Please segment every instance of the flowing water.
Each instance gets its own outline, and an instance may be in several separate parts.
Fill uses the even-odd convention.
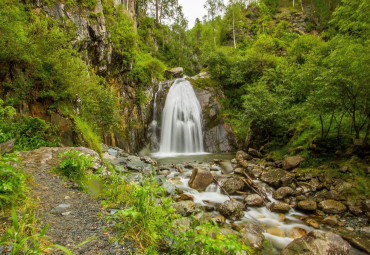
[[[185,154],[189,155],[194,154],[204,153],[201,115],[202,109],[191,84],[185,79],[177,79],[171,87],[166,98],[165,105],[162,114],[160,148],[159,153],[156,154],[157,157],[175,155],[180,155]]]

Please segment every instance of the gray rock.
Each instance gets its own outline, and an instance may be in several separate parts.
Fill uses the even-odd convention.
[[[280,188],[273,192],[273,198],[276,199],[281,200],[290,195],[293,193],[293,189],[289,187],[280,187]]]
[[[290,185],[293,181],[295,177],[295,175],[294,174],[284,170],[282,169],[277,168],[273,169],[270,169],[262,173],[260,179],[265,182],[271,186],[277,188],[281,186],[285,186]]]
[[[291,170],[299,166],[300,163],[304,161],[304,158],[300,156],[292,156],[284,159],[282,163],[283,168],[287,170]]]
[[[291,209],[290,205],[282,202],[275,202],[270,205],[270,209],[272,212],[283,213],[289,212],[290,208]]]
[[[183,216],[189,216],[193,213],[195,212],[195,204],[193,201],[189,200],[184,200],[186,201],[181,201],[177,202],[172,205],[176,212]]]
[[[319,208],[326,213],[331,214],[337,214],[345,212],[347,209],[345,205],[338,201],[332,200],[325,200],[319,203]]]
[[[299,201],[297,206],[298,206],[299,209],[307,211],[315,211],[317,208],[317,203],[315,201],[307,200],[302,200],[304,201]]]
[[[14,139],[12,139],[8,141],[3,143],[0,143],[0,154],[11,153],[13,150],[14,144],[16,140]]]
[[[197,190],[198,191],[204,191],[213,181],[213,176],[211,172],[209,170],[201,168],[194,168],[192,172],[192,174],[188,183],[190,187]]]
[[[111,148],[109,148],[107,152],[108,152],[108,154],[112,156],[117,157],[118,153],[118,150]]]
[[[293,241],[286,247],[281,251],[280,255],[298,255],[296,254],[305,255],[345,255],[349,253],[351,246],[338,235],[328,232],[324,232],[315,230],[300,238]]]
[[[243,222],[243,226],[240,232],[241,240],[243,243],[250,246],[258,249],[263,247],[264,237],[262,228],[255,224],[251,223],[248,223],[244,224]]]
[[[62,213],[66,211],[70,206],[71,208],[71,204],[59,204],[58,206],[50,211],[50,213],[55,214]]]
[[[182,78],[183,76],[184,69],[181,67],[176,67],[165,71],[165,77],[168,79],[178,78]]]
[[[221,214],[227,218],[233,220],[237,220],[243,217],[244,215],[243,208],[244,210],[244,205],[241,203],[237,201],[231,200],[227,200],[220,205],[218,209]]]
[[[145,163],[141,161],[132,161],[127,163],[127,167],[130,171],[131,170],[142,172],[149,173],[153,170],[152,165]]]
[[[167,193],[173,196],[174,194],[175,196],[176,190],[176,185],[171,182],[167,181],[162,185],[165,189],[166,189]]]
[[[253,206],[251,207],[255,206],[258,207],[262,206],[264,202],[262,197],[257,194],[250,194],[252,195],[248,195],[244,200],[245,205],[248,206]]]
[[[221,185],[222,188],[224,188],[220,190],[224,191],[222,190],[224,189],[228,194],[234,194],[238,191],[244,190],[243,189],[245,185],[243,181],[239,178],[237,177],[230,177],[232,178],[227,178]]]

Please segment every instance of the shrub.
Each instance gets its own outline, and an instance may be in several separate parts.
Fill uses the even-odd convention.
[[[87,171],[93,166],[93,162],[94,158],[91,156],[87,156],[78,151],[73,150],[69,150],[69,151],[59,154],[58,157],[63,158],[62,162],[53,170],[57,173],[68,178],[69,179],[74,181],[81,185],[82,185],[86,178]]]
[[[11,162],[15,162],[19,160],[12,154],[8,154],[4,156],[0,155],[0,207],[2,210],[6,207],[12,204],[15,205],[22,201],[25,197],[27,192],[26,179],[25,175],[20,171],[14,168],[11,164]]]

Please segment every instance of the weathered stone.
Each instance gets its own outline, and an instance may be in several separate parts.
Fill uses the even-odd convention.
[[[173,68],[165,71],[165,77],[168,79],[178,78],[182,78],[183,77],[183,73],[184,71],[182,67],[175,67],[177,68]]]
[[[248,160],[252,160],[253,158],[252,156],[247,153],[243,151],[239,151],[236,153],[236,157],[241,159]]]
[[[243,213],[244,206],[243,204],[237,201],[231,200],[227,200],[220,205],[218,211],[224,216],[229,219],[236,220],[237,220],[244,216],[244,211]]]
[[[316,220],[309,218],[305,220],[305,223],[310,226],[315,228],[318,229],[320,228],[320,225]]]
[[[337,225],[338,221],[336,216],[329,216],[325,218],[322,221],[322,223],[328,225],[333,226]]]
[[[222,192],[224,190],[229,194],[234,194],[238,191],[244,190],[243,189],[245,185],[243,181],[240,178],[236,177],[230,177],[232,178],[228,178],[221,184],[222,190],[221,188]]]
[[[251,223],[245,223],[247,224],[242,224],[244,225],[240,232],[241,239],[244,244],[251,246],[258,249],[258,248],[262,248],[263,246],[264,237],[262,228],[255,224]]]
[[[289,237],[295,239],[300,238],[307,234],[307,231],[301,228],[297,227],[294,227],[290,229],[289,233]]]
[[[270,205],[270,210],[273,212],[284,213],[289,212],[290,208],[291,209],[290,205],[285,203],[279,202],[275,202]]]
[[[289,187],[281,187],[279,188],[275,191],[274,191],[272,195],[274,199],[276,199],[281,200],[290,195],[293,193],[293,189]]]
[[[361,215],[363,212],[362,207],[361,209],[361,204],[356,201],[352,200],[348,200],[347,203],[349,211],[353,214],[359,216],[357,215]]]
[[[190,194],[183,193],[180,195],[180,199],[183,200],[189,200],[193,201],[194,200],[194,196]]]
[[[248,195],[244,200],[245,205],[248,206],[256,206],[258,207],[263,205],[263,201],[264,202],[262,197],[257,194],[250,194],[252,195]]]
[[[262,153],[255,149],[251,148],[248,149],[248,154],[249,154],[254,157],[258,158],[262,158],[263,157]]]
[[[325,232],[314,230],[309,233],[301,238],[296,239],[281,251],[280,255],[295,255],[299,254],[306,255],[345,255],[349,253],[351,246],[338,235],[329,232]]]
[[[297,206],[298,206],[299,209],[307,211],[315,211],[317,208],[317,203],[315,201],[307,200],[302,200],[304,201],[299,201]]]
[[[346,207],[345,205],[344,205],[340,202],[333,200],[325,200],[319,203],[319,208],[326,213],[333,214],[337,214],[345,212],[347,208]]]
[[[128,162],[127,164],[127,168],[130,170],[138,171],[149,172],[152,170],[152,165],[145,163],[139,160],[140,161],[136,161]]]
[[[299,166],[300,163],[304,161],[304,158],[300,156],[292,156],[284,159],[282,163],[283,168],[287,170],[291,170]]]
[[[188,216],[192,214],[194,212],[195,208],[195,204],[194,202],[190,200],[185,200],[187,201],[182,201],[174,203],[173,202],[173,207],[176,211],[178,213],[183,216]]]
[[[370,254],[370,242],[369,235],[364,234],[360,233],[356,233],[348,231],[340,231],[339,233],[342,237],[344,239],[349,242],[352,246],[367,253],[368,254]]]
[[[283,229],[275,227],[271,227],[273,228],[268,228],[267,231],[267,233],[275,236],[282,237],[286,237],[285,231]]]
[[[13,150],[14,145],[15,141],[15,139],[12,139],[8,141],[3,143],[0,143],[0,154],[11,153]]]
[[[264,172],[262,174],[260,178],[263,182],[265,182],[271,186],[277,188],[281,186],[286,186],[290,184],[291,184],[294,179],[294,174],[289,172],[282,169],[274,168],[276,169],[271,169]]]
[[[189,184],[190,187],[197,190],[198,191],[204,191],[213,181],[213,176],[211,172],[205,169],[201,168],[194,168],[188,184]]]

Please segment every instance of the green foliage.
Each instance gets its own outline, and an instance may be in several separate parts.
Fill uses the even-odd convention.
[[[25,174],[14,167],[13,164],[19,161],[14,154],[7,154],[2,157],[0,153],[0,205],[1,211],[10,205],[16,205],[24,200],[28,189],[26,185],[26,178]]]
[[[114,202],[126,205],[127,209],[120,210],[110,218],[116,222],[115,227],[119,233],[117,238],[121,239],[129,237],[136,241],[140,246],[143,251],[152,252],[166,245],[163,240],[171,232],[173,220],[178,217],[171,206],[172,201],[170,197],[165,197],[165,190],[159,186],[156,180],[150,177],[145,178],[140,185],[127,183],[126,181],[118,176],[106,189],[107,194],[109,199]]]
[[[94,157],[85,155],[78,151],[72,150],[67,151],[67,152],[59,154],[58,157],[63,159],[61,162],[53,171],[74,181],[81,185],[86,181],[86,176],[89,170],[93,165]]]
[[[221,234],[219,229],[216,223],[210,223],[206,224],[203,224],[185,232],[181,231],[176,235],[172,235],[173,241],[171,248],[171,254],[188,254],[186,255],[195,254],[240,254],[244,251],[249,254],[251,252],[251,248],[241,243],[237,236],[230,234],[225,235]]]
[[[165,69],[165,65],[159,60],[155,58],[154,58],[149,54],[142,54],[137,56],[134,66],[131,72],[131,76],[134,81],[141,85],[145,87],[146,87],[153,83],[151,82],[155,79],[159,81],[163,79],[163,73]]]
[[[72,115],[72,119],[73,118],[75,122],[75,126],[79,135],[81,136],[81,140],[86,143],[88,147],[94,150],[100,155],[102,154],[101,142],[102,144],[101,138],[92,128],[92,127],[89,123],[78,117],[74,115]]]

